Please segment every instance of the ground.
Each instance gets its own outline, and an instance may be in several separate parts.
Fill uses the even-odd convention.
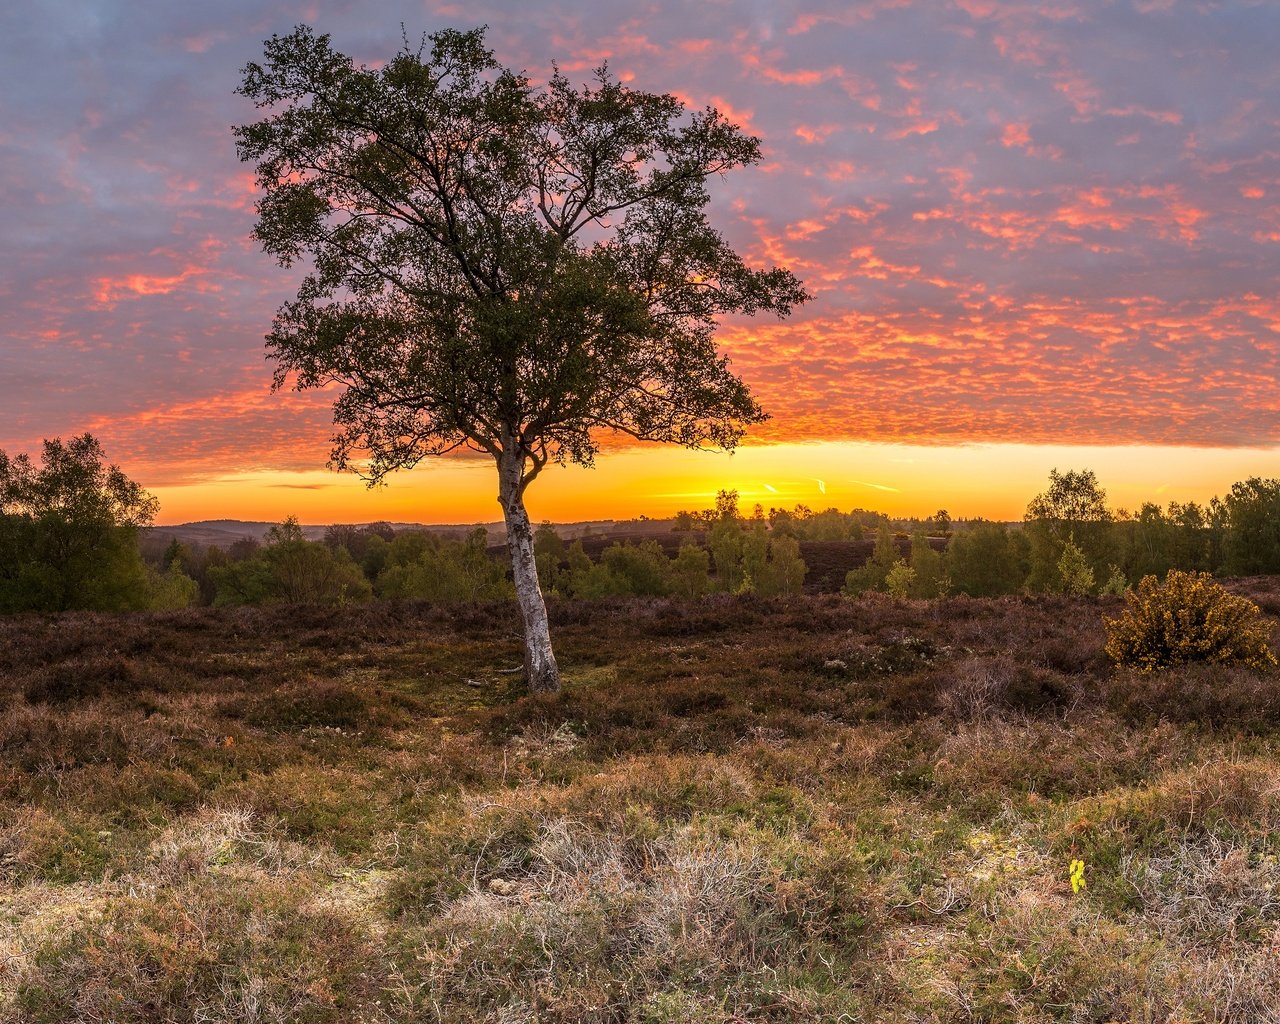
[[[552,700],[518,694],[519,641],[509,605],[443,609],[397,602],[350,609],[206,610],[122,616],[16,617],[0,624],[0,1021],[231,1022],[1259,1021],[1280,1019],[1280,692],[1276,676],[1220,667],[1117,674],[1104,657],[1102,619],[1121,610],[1119,600],[1026,599],[917,601],[819,596],[779,600],[718,596],[697,605],[667,600],[553,604],[552,617],[567,690]],[[1273,615],[1280,607],[1276,581],[1236,583]],[[1083,861],[1084,888],[1072,890],[1071,862]]]

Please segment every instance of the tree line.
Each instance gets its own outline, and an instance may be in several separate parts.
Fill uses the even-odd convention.
[[[480,526],[461,537],[414,529],[395,531],[386,524],[330,526],[319,541],[308,541],[293,517],[269,531],[263,542],[239,541],[228,550],[170,542],[159,559],[169,574],[190,578],[204,603],[220,606],[306,603],[336,605],[379,599],[418,599],[447,604],[516,598],[507,560],[490,550],[486,529]],[[543,592],[549,596],[583,599],[642,596],[680,596],[694,598],[716,591],[778,595],[800,593],[806,572],[795,538],[769,535],[764,524],[728,521],[718,526],[707,544],[686,540],[672,556],[655,540],[613,542],[593,559],[580,539],[567,544],[551,524],[544,524],[534,533],[534,550]]]
[[[295,517],[273,526],[261,542],[246,537],[224,547],[185,544],[175,539],[162,546],[143,542],[142,530],[153,522],[159,503],[105,459],[99,442],[88,434],[66,443],[47,440],[39,466],[24,454],[12,459],[0,451],[0,612],[89,610],[112,611],[163,610],[199,605],[346,604],[378,599],[422,599],[445,604],[516,598],[509,562],[491,549],[483,526],[457,536],[422,530],[394,530],[387,524],[329,526],[321,540],[309,541]],[[777,595],[799,593],[806,573],[796,538],[770,529],[766,522],[738,517],[736,504],[715,522],[705,542],[687,540],[672,557],[655,541],[612,543],[593,560],[580,539],[567,544],[549,523],[534,533],[533,548],[543,591],[554,596],[590,599],[633,596],[699,596],[715,591]]]
[[[736,491],[721,491],[711,509],[677,514],[671,525],[681,540],[673,555],[656,540],[614,542],[592,557],[581,539],[569,543],[548,523],[535,530],[532,547],[543,594],[576,599],[645,596],[698,597],[714,592],[786,595],[801,592],[807,572],[800,544],[818,541],[874,542],[863,564],[848,572],[843,589],[849,596],[878,591],[912,599],[964,594],[979,597],[1021,593],[1119,594],[1147,575],[1162,576],[1172,569],[1230,575],[1280,573],[1280,480],[1251,478],[1206,503],[1144,503],[1135,513],[1110,507],[1094,472],[1052,470],[1047,489],[1030,500],[1022,522],[955,521],[942,509],[927,520],[895,520],[872,510],[740,509]],[[245,538],[226,547],[139,542],[158,511],[158,501],[106,460],[96,438],[45,441],[39,465],[26,455],[0,455],[0,612],[171,609],[194,605],[341,604],[381,599],[417,599],[445,603],[515,599],[512,571],[500,548],[492,551],[485,528],[452,535],[420,530],[394,530],[386,524],[328,526],[322,540],[308,540],[294,517],[274,526],[261,542]]]
[[[981,597],[1020,593],[1119,594],[1149,575],[1160,577],[1174,569],[1230,576],[1280,573],[1280,480],[1253,478],[1234,484],[1227,494],[1202,505],[1195,502],[1143,503],[1136,513],[1110,506],[1094,472],[1087,470],[1061,472],[1051,470],[1048,488],[1030,500],[1022,523],[1008,524],[978,521],[957,526],[941,551],[926,543],[923,528],[915,530],[904,553],[904,539],[885,522],[877,528],[874,550],[865,566],[848,574],[844,590],[851,595],[877,590],[915,598],[954,593]]]

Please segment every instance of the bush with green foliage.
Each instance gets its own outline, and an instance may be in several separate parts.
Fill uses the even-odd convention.
[[[989,597],[1016,593],[1023,589],[1028,573],[1029,542],[1023,531],[1010,529],[998,523],[978,522],[954,533],[945,554],[945,563],[953,591],[975,597]]]
[[[946,571],[943,555],[932,547],[926,530],[922,527],[915,530],[912,535],[909,566],[915,572],[910,588],[909,596],[916,598],[932,598],[945,596],[951,585]]]
[[[147,608],[151,610],[173,610],[190,607],[199,603],[200,589],[198,582],[184,571],[181,561],[175,558],[168,563],[168,569],[163,572],[150,566],[146,568],[147,592]]]
[[[1128,580],[1124,573],[1119,566],[1113,565],[1107,579],[1098,590],[1099,594],[1103,596],[1122,596],[1128,591]]]
[[[1270,630],[1256,603],[1231,593],[1206,574],[1172,570],[1162,582],[1152,575],[1142,579],[1136,592],[1127,594],[1128,608],[1120,617],[1104,620],[1107,635],[1106,652],[1119,666],[1133,667],[1146,672],[1188,662],[1235,663],[1261,670],[1277,664],[1268,643]]]
[[[649,540],[637,544],[629,543],[614,543],[603,551],[601,561],[613,575],[626,582],[627,593],[642,596],[663,596],[671,592],[671,568],[670,561],[657,541]]]
[[[911,593],[916,580],[916,571],[907,564],[905,560],[899,559],[894,564],[886,575],[885,588],[889,594],[895,598],[902,599],[907,598]]]
[[[882,523],[878,529],[876,543],[871,556],[862,568],[848,571],[842,592],[848,596],[855,596],[870,591],[885,591],[889,574],[901,556],[892,530],[887,523]]]
[[[1062,593],[1073,596],[1085,596],[1092,593],[1095,585],[1095,575],[1083,550],[1076,545],[1072,535],[1065,543],[1057,566],[1059,581],[1059,587]]]
[[[215,605],[223,606],[297,604],[340,605],[371,600],[372,589],[364,574],[345,549],[306,540],[295,517],[291,517],[269,531],[264,545],[248,558],[209,570],[216,587]]]
[[[386,598],[416,598],[443,604],[451,604],[490,600],[506,600],[514,597],[514,589],[502,564],[490,556],[487,549],[487,531],[479,526],[460,542],[417,530],[400,534],[390,543],[385,568],[376,581],[379,595]]]
[[[567,555],[567,546],[551,524],[544,522],[536,531],[534,537],[534,548],[539,582],[544,594],[554,594],[563,592],[567,585],[567,579],[562,567]]]
[[[588,564],[573,571],[569,579],[569,592],[572,597],[584,600],[598,600],[616,597],[632,596],[632,591],[628,580],[612,570],[607,564],[588,561]]]
[[[672,592],[685,598],[699,598],[711,590],[710,568],[710,555],[707,549],[699,544],[687,541],[681,545],[671,567]]]

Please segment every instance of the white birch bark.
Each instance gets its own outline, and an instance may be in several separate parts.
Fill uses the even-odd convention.
[[[516,594],[524,625],[525,667],[528,689],[534,693],[555,693],[560,691],[560,675],[552,648],[547,611],[538,580],[532,530],[523,499],[523,460],[516,456],[504,455],[499,459],[500,503],[503,509]]]

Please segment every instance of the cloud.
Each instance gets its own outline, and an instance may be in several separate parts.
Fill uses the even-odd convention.
[[[411,32],[486,23],[500,59],[545,78],[554,59],[577,78],[604,61],[631,84],[717,107],[763,141],[766,165],[713,180],[712,220],[749,261],[794,267],[816,297],[788,322],[729,320],[720,340],[774,418],[752,436],[761,441],[845,439],[957,444],[976,441],[1253,446],[1280,444],[1280,306],[1274,280],[1280,233],[1280,152],[1273,142],[1280,106],[1269,41],[1280,34],[1280,9],[1270,3],[1221,7],[1153,1],[1105,5],[996,0],[756,3],[738,0],[697,7],[660,0],[641,11],[620,1],[529,3],[516,18],[497,0],[466,5],[278,0],[159,6],[101,0],[71,17],[63,4],[23,5],[0,15],[0,202],[4,203],[0,288],[0,449],[32,450],[42,438],[95,429],[117,461],[144,466],[149,480],[190,481],[243,469],[319,469],[328,453],[330,395],[271,394],[261,338],[300,275],[277,267],[251,240],[255,183],[236,158],[228,127],[255,115],[233,88],[265,37],[308,19],[364,61],[384,61],[399,45],[402,20]]]

